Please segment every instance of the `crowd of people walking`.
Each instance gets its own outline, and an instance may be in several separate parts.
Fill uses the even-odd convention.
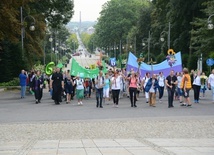
[[[199,103],[201,98],[205,97],[207,88],[212,91],[212,101],[214,104],[214,68],[208,78],[203,71],[203,74],[199,71],[192,71],[189,73],[187,68],[184,68],[182,72],[175,73],[172,69],[169,74],[166,78],[161,71],[157,74],[145,73],[145,76],[140,76],[138,72],[136,72],[132,69],[128,73],[124,68],[123,70],[115,69],[109,69],[107,73],[103,73],[100,69],[98,76],[92,79],[88,78],[84,78],[81,74],[75,77],[71,75],[69,70],[63,73],[60,70],[60,68],[56,68],[51,76],[47,76],[41,73],[41,71],[33,71],[28,74],[26,71],[22,70],[19,76],[21,89],[21,98],[25,98],[26,90],[26,86],[29,85],[29,90],[35,97],[35,104],[41,103],[42,98],[43,94],[43,90],[45,87],[49,89],[51,96],[55,104],[59,105],[63,100],[63,96],[66,103],[68,104],[76,101],[71,101],[76,97],[78,105],[83,105],[83,99],[87,98],[91,98],[92,91],[94,92],[96,101],[96,108],[103,108],[103,102],[108,104],[112,102],[114,107],[119,107],[119,103],[120,99],[124,96],[130,99],[130,106],[136,108],[138,99],[141,94],[145,97],[147,103],[152,107],[156,107],[156,102],[162,103],[162,99],[164,94],[164,90],[167,90],[168,100],[168,108],[174,108],[173,101],[178,100],[181,106],[191,107],[192,103],[190,97],[190,91],[193,90],[194,98],[194,103]]]

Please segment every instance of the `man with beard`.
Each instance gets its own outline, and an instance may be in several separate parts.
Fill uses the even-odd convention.
[[[64,90],[64,85],[63,76],[61,72],[60,74],[60,68],[57,68],[55,74],[54,72],[51,79],[50,88],[52,88],[53,89],[52,98],[55,102],[55,104],[60,104],[61,101],[62,103],[61,95],[63,88]]]

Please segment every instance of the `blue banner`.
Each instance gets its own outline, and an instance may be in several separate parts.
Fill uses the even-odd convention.
[[[154,73],[155,74],[159,74],[159,72],[163,72],[164,76],[170,75],[169,74],[171,70],[174,70],[176,72],[180,72],[182,71],[182,67],[181,52],[179,52],[175,54],[175,58],[176,60],[175,64],[172,65],[172,67],[169,65],[167,60],[164,61],[158,64],[150,65],[147,64],[143,62],[140,67],[140,73],[141,77],[144,77],[146,72]],[[128,72],[132,69],[134,69],[136,71],[138,70],[138,66],[137,57],[133,54],[130,51],[128,59],[127,68],[126,68]]]

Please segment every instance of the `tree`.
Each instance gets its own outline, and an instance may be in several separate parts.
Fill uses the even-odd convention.
[[[73,15],[73,0],[66,0],[62,1],[58,0],[38,0],[22,0],[18,1],[14,0],[0,0],[0,21],[1,19],[0,28],[0,64],[1,66],[3,61],[10,63],[6,66],[15,65],[11,62],[15,61],[13,56],[17,53],[11,53],[9,51],[17,52],[20,51],[21,58],[17,64],[21,64],[25,68],[24,64],[31,68],[37,61],[43,57],[44,41],[47,31],[48,26],[53,28],[56,30],[63,29],[62,25],[68,23]],[[21,28],[25,26],[24,50],[21,49],[21,45],[20,41],[21,37]],[[28,29],[31,23],[33,18],[35,19],[35,31],[31,31]],[[23,17],[24,21],[22,24],[20,20],[21,19],[20,8],[22,7],[23,13]],[[13,47],[17,47],[17,50],[8,49],[8,47],[12,48]],[[7,60],[9,57],[11,61]],[[17,68],[14,66],[10,68]],[[7,23],[7,26],[4,24]],[[5,52],[9,52],[6,54]]]
[[[73,34],[71,34],[67,41],[67,45],[69,46],[72,51],[73,49],[73,52],[74,54],[79,45],[78,42],[77,36],[74,32]]]
[[[99,47],[106,47],[115,43],[117,43],[117,44],[122,40],[126,40],[126,37],[131,28],[135,25],[136,26],[139,15],[139,11],[142,5],[143,5],[141,0],[125,0],[127,1],[121,0],[111,0],[104,4],[103,7],[102,11],[100,13],[100,17],[96,26],[95,27],[96,29],[94,38],[96,42]]]

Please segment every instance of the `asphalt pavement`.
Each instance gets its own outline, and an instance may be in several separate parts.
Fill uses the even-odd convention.
[[[114,108],[111,100],[105,103],[102,108],[96,108],[96,103],[94,93],[90,99],[84,99],[82,107],[77,105],[77,100],[75,99],[68,105],[64,101],[59,105],[55,105],[47,89],[45,89],[41,103],[35,104],[34,96],[27,93],[25,98],[21,100],[19,91],[0,91],[0,155],[58,155],[145,155],[187,155],[191,154],[196,155],[214,155],[214,105],[211,100],[211,92],[207,90],[206,96],[201,99],[199,104],[193,103],[192,107],[181,107],[179,101],[174,101],[174,108],[168,108],[167,101],[167,93],[165,92],[162,103],[157,102],[155,107],[150,107],[141,93],[138,103],[136,108],[131,108],[129,98],[125,97],[120,98],[119,108]],[[192,99],[193,93],[190,93]]]

